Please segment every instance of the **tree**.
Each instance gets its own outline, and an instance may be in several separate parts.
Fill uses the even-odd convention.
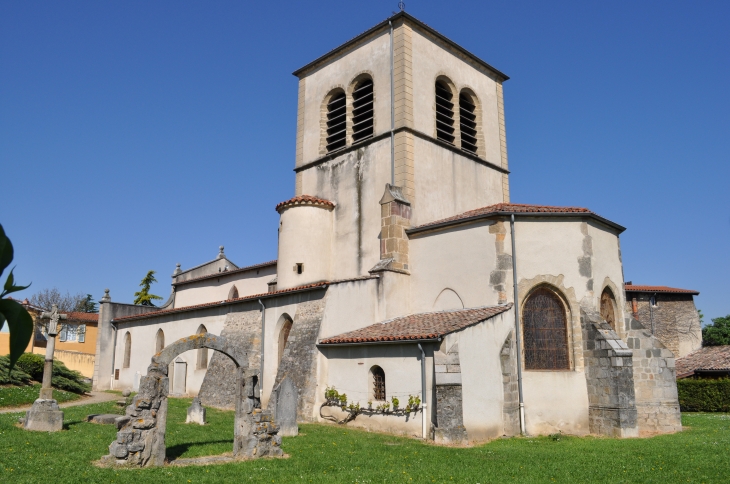
[[[10,350],[9,373],[13,368],[15,363],[23,353],[33,333],[33,322],[32,318],[25,308],[14,300],[3,298],[8,294],[23,290],[30,286],[18,286],[14,284],[13,268],[10,272],[0,295],[0,331],[7,321],[10,333]],[[2,225],[0,225],[0,276],[12,261],[15,253],[10,239],[6,236]]]
[[[76,310],[80,312],[91,313],[98,313],[98,308],[97,303],[93,300],[93,296],[91,294],[87,294],[85,299],[78,304]]]
[[[82,293],[71,294],[67,291],[65,295],[61,293],[56,287],[43,289],[32,295],[29,300],[32,305],[48,310],[50,310],[53,304],[56,304],[60,312],[67,312],[80,311],[80,307],[84,305],[88,297]]]
[[[150,270],[142,280],[139,286],[143,288],[134,294],[135,298],[134,305],[155,306],[152,301],[155,300],[162,300],[162,297],[149,293],[151,284],[157,281],[154,275],[156,271]]]
[[[707,346],[730,345],[730,314],[724,317],[715,318],[711,319],[713,324],[709,325],[702,329],[703,342],[703,346]]]

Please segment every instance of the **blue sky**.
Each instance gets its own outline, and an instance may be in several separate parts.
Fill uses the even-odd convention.
[[[115,301],[130,301],[147,269],[158,270],[157,294],[168,296],[170,275],[178,261],[186,268],[214,258],[221,243],[235,264],[247,265],[276,258],[277,222],[276,203],[293,196],[297,82],[291,72],[384,19],[397,9],[396,0],[364,2],[0,2],[0,176],[3,198],[0,221],[16,247],[16,279],[34,284],[19,298],[46,287],[93,294],[97,301],[108,286]],[[698,289],[697,305],[708,318],[730,314],[730,189],[730,65],[729,2],[630,1],[594,2],[463,1],[450,3],[410,0],[405,10],[512,77],[504,84],[512,202],[584,206],[629,228],[621,237],[625,276],[634,282]]]

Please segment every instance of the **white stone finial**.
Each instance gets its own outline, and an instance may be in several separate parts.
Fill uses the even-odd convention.
[[[104,291],[104,295],[101,299],[101,302],[110,302],[111,300],[110,294],[109,293],[110,291],[107,287]]]
[[[219,253],[217,257],[219,259],[223,258],[225,257],[224,250],[224,246],[222,245],[220,246],[219,247]]]
[[[182,272],[181,269],[181,264],[179,263],[177,263],[174,271],[172,277],[174,277],[178,274]]]

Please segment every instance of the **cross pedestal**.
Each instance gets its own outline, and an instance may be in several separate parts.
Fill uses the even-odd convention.
[[[39,431],[61,431],[63,426],[63,413],[58,406],[57,401],[53,398],[52,381],[53,359],[55,347],[55,337],[60,332],[59,320],[65,320],[67,315],[58,313],[57,305],[53,304],[51,312],[41,312],[40,319],[49,319],[46,351],[42,386],[39,397],[27,412],[23,423],[24,429]]]

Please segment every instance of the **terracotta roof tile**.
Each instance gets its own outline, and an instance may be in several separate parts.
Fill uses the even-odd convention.
[[[308,195],[301,195],[280,203],[276,205],[277,212],[281,213],[286,208],[294,206],[318,206],[323,208],[332,209],[335,207],[334,203],[328,200],[322,199]]]
[[[678,378],[690,376],[696,371],[703,370],[726,370],[730,371],[730,345],[712,346],[702,348],[682,358],[676,359],[676,372]]]
[[[233,274],[239,273],[270,266],[277,264],[277,259],[272,261],[266,262],[240,268],[223,272],[219,272],[185,280],[177,282],[173,282],[172,285],[177,286],[185,284],[202,280],[226,276]]]
[[[436,339],[444,335],[467,327],[495,316],[510,309],[512,304],[505,305],[415,314],[397,318],[368,326],[360,329],[321,340],[320,344],[358,343]]]
[[[626,284],[624,287],[627,292],[654,292],[669,293],[686,294],[699,295],[700,293],[698,291],[687,289],[674,288],[665,286],[656,286],[640,285]]]
[[[568,213],[597,215],[588,209],[580,207],[563,207],[523,204],[499,203],[496,204],[461,213],[457,215],[425,224],[415,227],[411,230],[444,224],[450,222],[455,222],[476,217],[500,213]]]
[[[67,321],[81,321],[98,322],[99,313],[74,312],[67,312]]]
[[[328,286],[329,282],[325,281],[312,284],[299,286],[292,288],[272,292],[268,292],[231,299],[177,308],[160,310],[136,315],[114,318],[114,322],[137,320],[160,316],[170,314],[185,312],[198,309],[225,305],[233,303],[269,297],[287,293],[320,288],[324,288]]]

